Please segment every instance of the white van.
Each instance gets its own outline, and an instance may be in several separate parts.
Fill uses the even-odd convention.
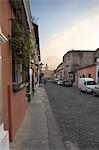
[[[79,78],[78,84],[78,88],[82,91],[85,91],[87,93],[93,92],[93,90],[95,87],[96,83],[93,78]]]

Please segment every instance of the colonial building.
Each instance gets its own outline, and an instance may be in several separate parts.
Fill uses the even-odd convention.
[[[2,87],[1,85],[0,88],[2,88],[2,92],[0,96],[1,100],[0,99],[0,113],[1,111],[1,102],[2,100],[2,121],[1,119],[1,113],[0,115],[0,126],[3,121],[2,127],[1,125],[0,128],[0,137],[1,135],[1,130],[5,129],[9,131],[10,142],[11,141],[13,140],[18,129],[23,119],[28,106],[27,93],[27,87],[29,84],[30,78],[29,73],[29,69],[31,66],[32,62],[30,62],[30,53],[32,54],[31,56],[33,56],[34,51],[33,47],[33,43],[31,46],[31,40],[33,40],[33,36],[31,34],[31,25],[30,12],[29,1],[21,0],[22,1],[16,0],[3,0],[5,1],[0,0],[0,29],[1,27],[0,34],[0,44],[5,41],[7,41],[6,43],[2,44],[1,49],[0,65],[1,73],[0,71],[0,76],[2,75],[0,82],[0,86],[1,84],[2,81]],[[35,45],[38,49],[37,54],[39,59],[40,59],[39,54],[40,54],[38,46],[38,36],[37,36]],[[2,56],[2,60],[1,62],[1,58]],[[2,150],[3,148],[0,147]],[[4,149],[8,150],[7,148]]]
[[[72,51],[68,51],[63,57],[63,59],[64,73],[65,79],[70,80],[76,81],[75,80],[75,70],[81,67],[83,67],[87,65],[90,65],[95,63],[95,57],[97,53],[98,50],[94,51],[78,50],[70,50]]]
[[[2,67],[1,69],[2,65],[2,61],[1,50],[1,44],[5,44],[3,43],[7,42],[7,39],[4,35],[1,30],[1,25],[0,27],[0,149],[3,150],[4,149],[9,150],[9,138],[8,131],[5,131],[4,128],[4,123],[2,113],[3,105],[1,104],[3,104],[2,89]]]
[[[53,71],[51,70],[49,70],[49,68],[47,64],[46,64],[43,70],[44,76],[44,78],[48,79],[52,79],[53,73]]]
[[[52,76],[53,79],[57,78],[57,70],[56,68],[53,72],[53,78]]]
[[[57,78],[60,80],[63,80],[64,78],[64,68],[63,63],[60,63],[56,69],[55,71],[54,69],[53,75],[54,73],[53,77],[54,75],[54,79]]]
[[[78,86],[78,82],[79,78],[80,78],[84,77],[82,78],[86,77],[93,78],[96,82],[97,83],[99,84],[99,58],[97,56],[96,62],[94,64],[83,66],[85,67],[78,68],[75,72],[75,83],[74,84]]]
[[[34,38],[33,42],[34,56],[34,61],[32,67],[32,89],[34,93],[35,91],[39,85],[39,81],[40,69],[40,60],[41,62],[40,49],[39,36],[39,32],[38,25],[36,23],[32,22],[32,28],[33,40]]]

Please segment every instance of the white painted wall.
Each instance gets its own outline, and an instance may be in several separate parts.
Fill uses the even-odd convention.
[[[29,91],[30,93],[29,92],[30,96],[30,99],[32,99],[32,93],[33,95],[32,86],[32,70],[33,69],[29,68],[29,79],[30,77],[29,86],[30,86],[29,89],[30,87]]]
[[[9,150],[9,138],[8,131],[5,131],[4,129],[4,125],[2,123],[0,126],[0,150]]]

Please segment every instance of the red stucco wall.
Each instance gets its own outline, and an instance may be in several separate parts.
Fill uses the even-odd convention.
[[[87,78],[89,73],[90,75],[91,73],[91,79],[92,77],[95,81],[96,79],[96,65],[95,64],[84,68],[82,68],[76,71],[75,78],[76,79],[75,84],[78,85],[78,80],[80,77],[81,76],[84,74]]]
[[[26,88],[22,89],[20,92],[14,93],[12,91],[12,96],[11,100],[12,100],[11,104],[11,108],[12,116],[11,114],[12,120],[12,139],[13,139],[15,134],[21,123],[25,115],[25,114],[27,107],[26,91]]]
[[[24,117],[27,107],[26,92],[26,88],[25,88],[18,92],[14,93],[12,87],[12,65],[11,52],[9,44],[9,42],[3,44],[1,48],[2,58],[2,98],[3,104],[2,102],[3,108],[3,119],[5,127],[6,130],[7,128],[10,132],[10,140],[12,141],[14,138],[15,134],[21,123]],[[15,16],[14,15],[13,11],[9,2],[9,0],[3,1],[0,0],[0,24],[3,34],[8,38],[11,34],[11,21],[10,19]],[[8,90],[8,85],[9,87],[9,93]],[[10,114],[10,118],[9,116]],[[10,103],[10,106],[9,105]],[[10,111],[9,109],[10,108]]]

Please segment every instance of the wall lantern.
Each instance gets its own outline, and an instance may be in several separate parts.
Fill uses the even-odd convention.
[[[32,58],[31,63],[32,64],[34,64],[34,60]]]

